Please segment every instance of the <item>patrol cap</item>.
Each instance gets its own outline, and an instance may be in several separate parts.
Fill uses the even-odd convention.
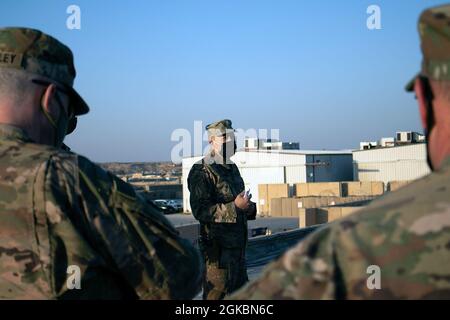
[[[420,75],[426,76],[430,79],[440,81],[450,81],[450,5],[434,7],[423,11],[419,19],[418,28],[421,44],[421,49],[423,56],[421,72],[414,77],[404,88],[408,91],[413,91],[415,79]]]
[[[221,136],[227,133],[234,132],[234,129],[232,128],[232,124],[231,120],[225,119],[210,124],[206,126],[206,129],[208,133],[208,136]]]
[[[0,28],[0,68],[10,68],[22,70],[26,72],[42,76],[53,80],[67,89],[75,115],[81,115],[89,112],[89,107],[78,93],[73,89],[73,85],[76,73],[73,61],[73,54],[69,48],[54,38],[38,30],[26,28]]]

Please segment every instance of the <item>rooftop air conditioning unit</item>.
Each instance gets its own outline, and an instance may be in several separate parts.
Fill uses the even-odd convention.
[[[413,132],[413,142],[425,142],[425,135],[415,132]]]
[[[395,139],[392,137],[384,137],[386,138],[381,138],[380,142],[380,146],[383,147],[394,147],[395,145]]]
[[[413,132],[409,131],[401,131],[396,133],[396,139],[398,143],[412,143],[413,141]]]
[[[360,150],[367,150],[377,147],[378,143],[376,142],[370,142],[366,141],[364,142],[360,142]]]

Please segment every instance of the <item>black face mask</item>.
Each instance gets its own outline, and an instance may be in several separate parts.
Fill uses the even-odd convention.
[[[429,136],[431,131],[435,124],[433,108],[432,103],[434,97],[429,81],[426,77],[419,76],[419,80],[420,80],[424,89],[424,95],[426,103],[427,119],[426,117],[427,129],[424,129],[424,133],[426,141],[427,161],[428,167],[429,165],[430,170],[435,171],[430,157],[429,144]]]
[[[68,135],[74,131],[75,131],[75,130],[77,126],[77,117],[74,117],[70,119],[69,122],[67,131],[67,135]]]

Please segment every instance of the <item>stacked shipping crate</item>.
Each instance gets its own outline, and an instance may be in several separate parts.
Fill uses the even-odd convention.
[[[388,183],[388,191],[395,191],[403,187],[412,182],[413,181],[406,180],[404,181],[392,181]]]
[[[299,227],[302,228],[314,225],[319,224],[327,223],[344,217],[362,208],[361,206],[355,206],[341,207],[338,206],[334,207],[312,208],[305,208],[299,209]]]
[[[276,217],[299,217],[299,226],[304,227],[329,222],[345,216],[353,212],[369,202],[376,197],[382,195],[384,191],[384,182],[357,182],[337,182],[315,183],[299,183],[294,185],[294,191],[288,184],[266,185],[260,185],[259,188],[260,201],[259,206],[260,214]],[[293,198],[291,194],[297,195]],[[271,194],[271,190],[276,192]]]
[[[292,196],[293,192],[292,187],[288,184],[261,184],[258,186],[259,198],[259,211],[260,215],[265,216],[269,215],[272,207],[272,199],[277,198],[286,198]]]

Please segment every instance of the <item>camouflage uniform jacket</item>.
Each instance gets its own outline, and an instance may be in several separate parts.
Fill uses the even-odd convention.
[[[200,222],[201,228],[201,241],[214,240],[220,245],[229,248],[241,248],[246,246],[248,233],[247,228],[247,216],[243,211],[235,207],[234,202],[236,196],[244,190],[245,186],[238,169],[234,163],[228,164],[223,164],[214,156],[209,153],[206,157],[194,165],[191,170],[188,177],[188,187],[190,191],[190,203],[194,217]]]
[[[136,298],[165,299],[192,298],[199,291],[201,282],[200,270],[202,266],[198,252],[187,241],[180,239],[176,231],[162,214],[136,194],[131,186],[79,155],[32,142],[21,129],[0,124],[0,299],[35,299],[72,298],[79,299],[90,298],[101,299]],[[81,290],[69,290],[66,284],[69,266],[78,266],[81,273]]]
[[[312,234],[265,269],[259,279],[249,284],[230,298],[235,299],[429,299],[450,298],[450,157],[442,169],[415,182],[372,203],[366,208],[322,228]],[[379,288],[376,281],[377,267],[379,267]]]

